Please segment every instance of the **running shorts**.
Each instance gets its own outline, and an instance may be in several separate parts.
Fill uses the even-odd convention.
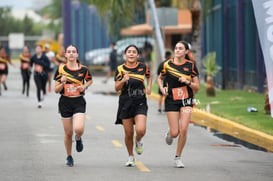
[[[165,101],[165,111],[168,112],[180,112],[180,108],[183,107],[193,107],[194,101],[194,99],[192,98],[183,99],[179,101],[174,101],[171,99],[166,98]]]
[[[74,114],[79,113],[85,113],[86,111],[86,102],[83,96],[77,97],[67,97],[62,95],[59,100],[59,105],[58,103],[59,111],[60,115],[61,113],[62,118],[71,118]]]
[[[146,97],[139,99],[129,98],[129,97],[125,99],[120,97],[119,104],[119,106],[117,115],[117,119],[115,124],[122,124],[122,119],[126,119],[133,118],[137,115],[143,114],[141,115],[147,115],[148,107]]]

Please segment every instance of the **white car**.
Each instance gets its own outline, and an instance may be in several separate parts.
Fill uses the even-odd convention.
[[[139,49],[143,48],[145,42],[149,42],[152,46],[153,44],[153,38],[139,37],[137,38],[128,38],[120,40],[116,42],[117,56],[117,63],[118,65],[124,62],[124,60],[125,60],[123,56],[125,48],[129,45],[132,44],[136,45]],[[86,52],[85,56],[86,64],[92,66],[104,66],[108,64],[110,52],[111,52],[111,48],[109,47],[110,48],[105,48],[95,49],[88,52]]]

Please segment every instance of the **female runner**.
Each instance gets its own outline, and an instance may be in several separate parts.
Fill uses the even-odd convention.
[[[116,91],[120,91],[118,112],[117,117],[116,124],[123,124],[124,129],[125,133],[125,142],[129,156],[128,161],[124,164],[127,166],[135,166],[135,161],[133,152],[134,138],[134,123],[135,125],[136,136],[135,139],[135,149],[138,155],[143,152],[143,144],[142,139],[145,134],[146,130],[146,120],[148,107],[147,104],[146,95],[151,93],[152,78],[150,75],[150,71],[148,67],[143,63],[138,62],[139,54],[139,49],[134,45],[129,45],[125,50],[124,54],[126,58],[126,62],[123,64],[117,67],[115,78],[115,87]],[[147,80],[147,89],[145,92],[145,88],[144,81],[146,76]]]
[[[86,90],[92,83],[92,77],[87,67],[82,65],[78,61],[78,51],[76,47],[70,44],[66,49],[65,55],[67,60],[66,64],[59,66],[55,74],[54,81],[55,79],[55,92],[61,94],[58,105],[64,129],[64,142],[67,156],[66,160],[66,164],[71,167],[75,164],[71,153],[72,151],[73,122],[74,122],[74,126],[76,145],[76,150],[80,153],[83,149],[82,137],[84,130],[85,116],[86,106],[86,102],[83,96]]]
[[[31,56],[30,51],[28,46],[24,46],[23,51],[23,52],[19,57],[19,58],[21,62],[21,72],[23,83],[22,94],[25,94],[26,91],[26,96],[29,96],[30,77],[31,73],[30,68],[30,64]]]
[[[180,158],[186,141],[188,126],[191,117],[192,109],[194,102],[194,91],[198,91],[200,87],[198,76],[198,70],[194,63],[191,60],[187,59],[187,54],[189,50],[188,43],[184,41],[180,41],[176,44],[174,52],[175,57],[165,62],[158,78],[158,84],[161,91],[163,95],[167,96],[165,100],[165,108],[167,115],[169,126],[169,130],[166,134],[166,144],[172,144],[173,138],[175,138],[179,135],[178,143],[177,144],[176,155],[174,161],[175,167],[180,168],[185,167]],[[164,77],[168,85],[167,89],[163,87],[163,81]]]

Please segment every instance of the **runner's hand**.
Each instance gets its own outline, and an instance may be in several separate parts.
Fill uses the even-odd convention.
[[[67,77],[66,76],[62,76],[61,79],[61,83],[66,83],[67,81]]]
[[[151,88],[147,88],[146,92],[148,96],[149,95],[151,94]]]
[[[184,77],[181,77],[177,80],[182,83],[186,83],[187,81],[188,80]]]
[[[84,85],[80,86],[77,87],[77,88],[80,92],[84,92],[84,91],[86,88],[86,86]]]
[[[129,76],[127,71],[124,75],[123,79],[122,80],[123,82],[127,82],[128,81],[130,77]]]
[[[165,96],[169,95],[168,94],[168,87],[163,87],[163,89],[161,89],[162,94]]]

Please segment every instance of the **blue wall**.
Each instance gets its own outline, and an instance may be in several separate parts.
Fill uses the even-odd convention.
[[[76,45],[79,51],[79,58],[84,65],[85,62],[85,52],[95,49],[109,47],[110,43],[110,38],[107,33],[107,28],[103,20],[100,18],[96,9],[94,6],[83,3],[76,2],[72,2],[69,0],[63,0],[63,4],[65,4],[68,8],[67,4],[70,3],[70,9],[63,10],[64,32],[64,46],[71,44]]]
[[[257,89],[259,92],[263,92],[265,81],[264,62],[260,52],[260,47],[255,19],[251,0],[214,0],[208,12],[207,17],[203,18],[202,29],[202,56],[204,57],[208,52],[215,51],[216,53],[216,62],[221,68],[221,69],[214,79],[216,86],[223,89],[234,88],[243,89],[245,86]],[[207,2],[204,0],[203,3]]]

